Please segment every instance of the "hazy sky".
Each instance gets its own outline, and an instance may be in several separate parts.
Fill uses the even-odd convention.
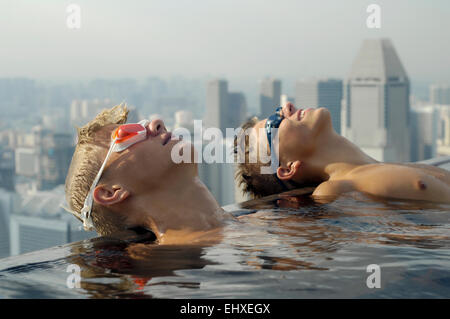
[[[382,1],[348,0],[344,1],[330,0],[303,1],[295,0],[182,0],[110,1],[0,0],[0,76],[20,76],[43,78],[142,77],[150,75],[221,76],[230,78],[274,76],[299,78],[315,76],[345,77],[363,39],[369,37],[390,37],[411,79],[417,80],[450,82],[450,0],[408,0]],[[81,30],[68,29],[66,8],[71,2],[81,6]],[[381,29],[368,29],[366,8],[371,2],[381,5]]]

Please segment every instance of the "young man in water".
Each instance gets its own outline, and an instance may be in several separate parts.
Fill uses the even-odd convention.
[[[335,132],[332,126],[330,112],[325,108],[296,109],[292,103],[288,103],[267,119],[259,121],[253,119],[242,126],[244,130],[254,128],[251,133],[255,135],[256,147],[250,147],[247,143],[244,148],[247,157],[244,163],[239,163],[237,177],[244,186],[244,190],[250,193],[255,197],[265,196],[308,185],[317,186],[312,194],[313,198],[325,198],[334,199],[346,192],[356,191],[376,196],[388,198],[421,200],[445,203],[450,203],[450,172],[440,168],[422,164],[381,163],[365,154],[355,145]],[[258,152],[261,148],[270,150],[274,137],[269,133],[271,128],[278,129],[278,154],[274,154],[280,162],[275,174],[261,174],[261,167],[270,164],[262,164],[259,157],[255,164],[248,160],[249,152]]]
[[[189,243],[214,238],[227,217],[205,185],[199,180],[196,162],[175,164],[171,158],[171,150],[178,141],[171,136],[161,120],[146,121],[135,124],[121,125],[126,122],[128,110],[120,105],[109,110],[105,110],[92,121],[78,130],[78,140],[65,183],[66,198],[70,211],[83,222],[86,230],[95,230],[101,235],[109,235],[138,227],[150,230],[155,234],[159,243]],[[191,144],[192,150],[192,155],[196,151]]]

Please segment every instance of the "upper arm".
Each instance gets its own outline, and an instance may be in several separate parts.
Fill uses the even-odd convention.
[[[352,181],[350,180],[334,180],[332,181],[327,181],[320,184],[314,191],[312,195],[313,197],[322,196],[339,196],[340,194],[354,190],[354,186]]]

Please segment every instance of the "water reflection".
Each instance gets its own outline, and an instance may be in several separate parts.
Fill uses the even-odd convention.
[[[99,238],[81,245],[74,245],[71,249],[72,254],[66,257],[67,263],[76,264],[81,267],[81,287],[92,298],[112,297],[142,297],[151,298],[151,295],[142,291],[145,286],[151,286],[150,281],[154,278],[159,277],[176,276],[175,271],[186,269],[201,269],[206,266],[215,263],[203,258],[205,246],[191,245],[169,245],[165,246],[156,244],[151,240],[144,240],[137,238],[126,240],[114,238]],[[189,288],[199,288],[200,282],[179,281],[176,285]]]
[[[201,245],[157,245],[149,236],[117,236],[113,238],[98,238],[25,256],[16,257],[16,262],[0,268],[0,295],[38,297],[78,296],[84,298],[141,298],[166,297],[215,298],[226,297],[259,298],[342,297],[450,297],[450,243],[449,230],[450,205],[408,201],[383,200],[355,193],[347,194],[333,201],[315,201],[304,194],[291,194],[275,196],[233,207],[236,220],[227,223],[220,241]],[[379,264],[383,272],[382,290],[368,290],[366,283],[366,266],[373,263]],[[68,290],[66,284],[68,263],[81,266],[81,289]],[[33,280],[45,277],[45,285],[33,285]]]

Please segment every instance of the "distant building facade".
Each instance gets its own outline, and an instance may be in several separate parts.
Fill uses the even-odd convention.
[[[295,100],[297,108],[306,108],[311,107],[315,108],[320,107],[326,107],[330,112],[333,126],[336,132],[340,134],[341,132],[341,106],[343,94],[343,85],[342,80],[336,79],[311,79],[309,80],[304,80],[296,82],[296,91]]]
[[[87,232],[79,228],[81,223],[77,221],[71,221],[55,219],[51,219],[43,217],[12,215],[10,222],[10,255],[12,256],[65,244],[90,238],[95,237],[94,232]]]
[[[50,189],[60,184],[64,184],[66,176],[74,150],[74,143],[72,134],[68,133],[58,133],[46,130],[39,126],[33,128],[30,140],[27,143],[19,144],[15,151],[15,171],[17,175],[28,177],[36,179],[38,189]]]
[[[277,79],[268,78],[261,81],[260,94],[260,119],[266,118],[274,113],[275,109],[280,106],[281,100],[281,89],[282,91],[281,81]]]
[[[82,229],[82,224],[73,216],[60,206],[65,203],[64,185],[60,185],[52,190],[40,191],[33,190],[18,194],[18,198],[13,206],[9,215],[9,233],[10,255],[16,255],[64,244],[89,238],[96,237],[96,232],[87,232]]]
[[[15,191],[15,155],[14,150],[0,145],[0,188],[9,191]]]
[[[231,128],[236,128],[241,126],[245,120],[247,116],[247,105],[245,95],[241,92],[230,92],[228,100],[229,104],[229,110],[227,113],[228,117],[227,121]]]
[[[240,92],[228,92],[228,81],[221,79],[210,80],[207,84],[206,101],[206,111],[204,119],[204,123],[206,128],[212,127],[219,128],[225,137],[226,132],[226,128],[236,128],[245,120],[246,112],[246,100],[244,94]]]
[[[10,240],[9,236],[10,232],[9,230],[10,222],[10,216],[13,210],[14,205],[14,201],[17,195],[13,192],[7,191],[3,189],[0,189],[0,258],[8,257],[10,254]]]
[[[108,109],[114,106],[110,99],[94,99],[92,100],[73,100],[70,107],[70,124],[74,127],[79,127],[83,126],[93,119],[99,113],[104,109]]]
[[[207,83],[206,100],[206,111],[204,121],[206,127],[214,127],[219,128],[223,133],[227,127],[227,123],[228,101],[228,83],[226,80],[216,79],[210,81]]]
[[[226,153],[232,150],[233,139],[228,140],[224,138],[221,151],[223,155],[224,163],[220,162],[207,163],[205,160],[198,164],[199,177],[208,188],[221,206],[236,202],[235,201],[234,163],[225,163]],[[207,140],[203,140],[203,145],[206,145],[210,142]]]
[[[431,105],[428,106],[416,107],[411,108],[411,161],[420,161],[433,158],[437,156],[437,144],[438,134],[439,116],[437,108]]]
[[[410,158],[410,125],[409,121],[410,105],[409,99],[410,83],[405,70],[390,40],[386,39],[369,39],[364,41],[362,47],[353,63],[344,93],[342,116],[341,134],[357,145],[366,153],[377,160],[387,162],[408,162]]]
[[[439,105],[435,107],[438,109],[439,117],[438,136],[437,143],[437,156],[450,156],[450,105]]]
[[[434,84],[430,86],[430,100],[431,104],[433,104],[450,105],[450,85],[436,84]]]

